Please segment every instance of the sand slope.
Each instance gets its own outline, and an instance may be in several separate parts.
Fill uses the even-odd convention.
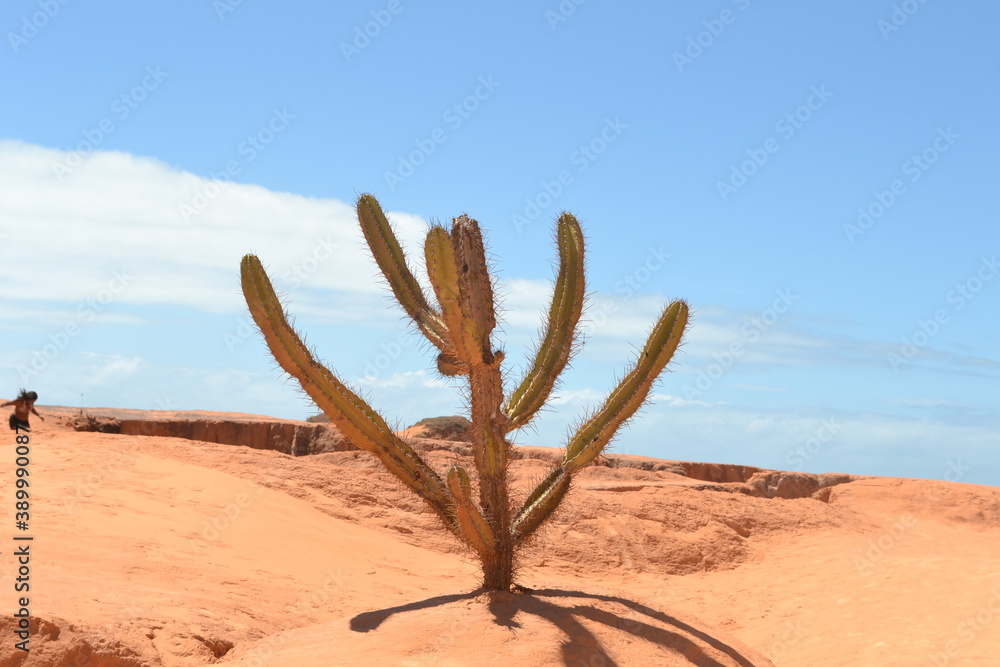
[[[1000,490],[990,487],[906,479],[831,477],[824,481],[716,467],[694,467],[629,457],[584,472],[566,504],[523,558],[521,580],[534,595],[487,595],[477,592],[477,567],[413,495],[398,487],[365,453],[346,451],[297,458],[271,451],[169,438],[73,432],[50,419],[33,434],[32,652],[15,651],[9,638],[0,645],[0,665],[298,665],[369,664],[392,665],[536,664],[789,665],[1000,665]],[[535,451],[512,466],[521,489],[546,471],[548,453]],[[426,455],[439,470],[465,455],[454,443],[442,443]],[[13,437],[0,443],[0,476],[13,479]],[[16,577],[8,548],[0,558],[0,582]],[[13,620],[5,613],[0,634],[10,638]],[[5,483],[4,517],[12,512],[11,490]]]

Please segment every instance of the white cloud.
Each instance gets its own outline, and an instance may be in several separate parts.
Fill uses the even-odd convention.
[[[750,391],[777,392],[781,393],[790,391],[785,387],[776,387],[757,385],[734,383],[730,383],[728,386],[732,389],[742,389]]]
[[[926,398],[891,398],[887,402],[901,405],[921,407],[960,407],[962,404],[947,400]]]
[[[775,409],[687,400],[660,394],[617,436],[608,452],[653,456],[657,458],[751,465],[768,468],[812,472],[837,472],[944,479],[953,460],[975,468],[960,481],[994,484],[1000,477],[1000,466],[994,453],[1000,444],[1000,422],[995,411],[970,423],[969,415],[977,409],[943,415],[910,417],[878,412],[859,412],[803,407]],[[538,434],[525,434],[527,444],[563,443],[560,434],[565,425],[577,422],[573,411],[563,408],[540,424]]]
[[[500,306],[503,311],[503,321],[507,326],[533,330],[541,329],[543,319],[548,309],[554,287],[552,281],[520,279],[514,278],[503,282],[498,288]]]
[[[650,401],[654,404],[663,404],[671,406],[710,406],[711,404],[707,402],[699,400],[690,400],[677,396],[655,393],[650,395]],[[717,403],[722,406],[725,403]]]
[[[372,297],[384,287],[370,278],[378,272],[363,242],[351,204],[270,191],[255,185],[225,184],[201,211],[185,222],[182,207],[191,206],[197,195],[217,187],[213,181],[172,168],[156,160],[117,152],[96,152],[71,173],[59,179],[52,166],[68,157],[66,152],[13,141],[0,141],[0,232],[6,236],[0,249],[0,297],[14,303],[79,302],[98,297],[120,271],[131,278],[115,297],[121,303],[190,306],[214,312],[236,311],[243,308],[239,287],[239,261],[246,252],[258,253],[279,290],[290,290],[298,281],[315,290],[333,290]],[[422,236],[425,223],[414,215],[389,213],[405,245],[414,245]]]
[[[129,381],[149,365],[138,356],[124,357],[120,355],[105,355],[89,352],[81,353],[82,362],[78,368],[78,372],[82,377],[82,384],[89,387],[100,387]]]
[[[423,370],[397,372],[388,378],[368,377],[362,378],[357,381],[358,385],[366,389],[383,388],[393,388],[397,389],[408,388],[431,388],[435,389],[448,388],[452,386],[448,380],[438,377],[433,377]]]
[[[599,392],[591,388],[585,388],[581,389],[556,389],[551,396],[546,405],[557,406],[569,404],[581,404],[588,405],[592,403],[600,404],[606,397],[608,392]]]

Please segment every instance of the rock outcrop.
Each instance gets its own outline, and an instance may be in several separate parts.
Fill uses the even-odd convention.
[[[127,435],[169,437],[271,450],[298,456],[357,449],[332,424],[299,422],[291,420],[229,419],[191,419],[150,416],[148,412],[134,411],[120,411],[118,415],[85,414],[71,418],[67,423],[76,430]],[[130,412],[140,413],[133,416]]]
[[[331,423],[317,419],[310,422],[255,417],[223,419],[191,413],[121,410],[98,411],[70,416],[66,422],[76,430],[127,435],[171,437],[276,451],[296,456],[358,450]],[[862,478],[844,474],[817,474],[771,470],[743,465],[661,460],[639,456],[608,454],[596,459],[596,467],[672,473],[703,484],[692,485],[697,489],[738,493],[755,497],[788,499],[811,498],[827,502],[831,487]],[[420,452],[446,451],[461,456],[472,457],[471,424],[464,416],[427,418],[400,432]],[[514,448],[511,460],[536,459],[555,465],[562,455],[559,449],[526,446]],[[630,483],[627,489],[632,490],[651,485]]]
[[[329,424],[314,424],[291,422],[243,422],[218,420],[172,421],[123,420],[120,424],[120,433],[124,435],[138,435],[176,437],[215,443],[246,446],[256,449],[268,449],[296,456],[357,449],[346,440],[335,427]]]
[[[459,442],[472,442],[472,422],[462,416],[442,416],[422,419],[404,432],[409,436],[421,438]]]

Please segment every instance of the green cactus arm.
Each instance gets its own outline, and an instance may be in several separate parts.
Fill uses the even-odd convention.
[[[551,471],[538,485],[524,502],[511,523],[511,535],[516,546],[531,536],[540,525],[546,521],[559,505],[570,488],[572,474],[562,466],[558,466]]]
[[[453,220],[451,235],[462,307],[464,342],[462,346],[456,345],[459,350],[463,348],[469,356],[463,359],[470,365],[489,364],[493,362],[491,335],[496,325],[493,290],[486,259],[482,234],[477,221],[463,215]]]
[[[585,466],[601,452],[621,426],[642,406],[658,376],[670,361],[680,342],[687,325],[688,317],[688,307],[685,301],[675,301],[665,308],[634,365],[608,397],[602,407],[579,428],[567,446],[564,464],[571,473]]]
[[[547,400],[555,384],[571,358],[573,351],[577,325],[581,316],[585,294],[584,255],[584,240],[582,231],[576,218],[568,213],[562,213],[557,224],[557,240],[559,256],[559,269],[543,337],[537,349],[531,369],[512,393],[505,409],[508,419],[508,430],[519,429],[528,424]]]
[[[458,375],[468,373],[465,359],[469,358],[463,328],[463,310],[458,276],[459,272],[451,237],[446,229],[440,226],[434,226],[428,232],[425,243],[425,261],[429,277],[441,309],[442,319],[448,332],[448,337],[453,349],[450,354]],[[442,363],[439,359],[439,369],[448,376],[454,373],[446,373],[441,369]]]
[[[447,474],[447,484],[454,498],[458,525],[466,542],[482,557],[486,557],[496,549],[496,539],[490,527],[472,498],[471,482],[467,471],[462,467],[455,465],[450,468]]]
[[[569,490],[572,477],[600,453],[623,423],[633,415],[645,401],[654,382],[675,353],[687,324],[688,312],[687,303],[677,300],[666,308],[657,322],[635,364],[607,399],[601,409],[579,429],[567,447],[563,464],[553,469],[530,494],[512,521],[511,532],[515,544],[520,544],[551,516]]]
[[[428,302],[422,288],[408,267],[404,253],[385,214],[375,197],[369,194],[364,194],[359,197],[357,204],[358,218],[367,243],[380,269],[387,280],[393,293],[400,304],[429,341],[443,352],[447,351],[448,343],[445,327],[439,316]]]
[[[450,509],[452,502],[443,482],[436,472],[428,466],[408,444],[393,433],[381,416],[338,380],[332,373],[316,360],[288,322],[280,302],[266,273],[258,258],[247,254],[241,262],[242,288],[251,314],[275,359],[282,368],[299,382],[302,388],[331,419],[344,436],[360,448],[376,455],[382,463],[408,487],[425,499],[451,530],[457,531]]]

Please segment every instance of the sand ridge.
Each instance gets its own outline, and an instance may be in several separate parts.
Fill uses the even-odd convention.
[[[362,451],[337,451],[297,458],[280,452],[166,437],[74,432],[59,418],[38,424],[33,440],[35,562],[32,596],[35,635],[28,656],[0,645],[0,666],[67,664],[115,665],[290,664],[484,664],[499,658],[520,664],[893,665],[1000,665],[1000,489],[918,479],[833,477],[824,482],[774,474],[632,457],[584,471],[566,503],[523,556],[520,580],[537,594],[497,596],[477,591],[477,565],[427,510]],[[547,453],[533,451],[511,464],[515,487],[523,489],[547,470]],[[457,443],[426,442],[423,452],[438,470],[467,455]],[[2,557],[0,579],[10,581],[12,562]],[[7,452],[0,471],[9,480],[13,452]],[[244,415],[210,414],[206,420],[242,420]],[[774,496],[783,485],[800,497]]]

